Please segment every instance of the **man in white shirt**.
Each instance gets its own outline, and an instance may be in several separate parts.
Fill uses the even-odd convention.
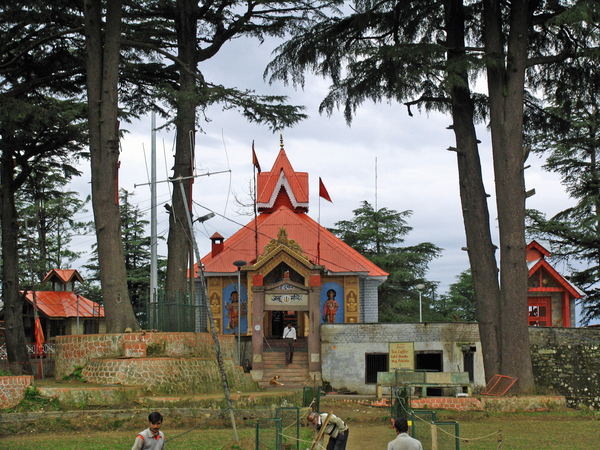
[[[165,437],[162,431],[160,431],[163,421],[162,415],[158,412],[153,412],[148,416],[149,427],[138,434],[131,450],[165,450]]]
[[[406,419],[402,417],[397,417],[399,418],[391,419],[392,425],[396,432],[397,436],[394,440],[388,443],[387,450],[423,450],[422,445],[418,440],[411,437],[407,434],[408,430],[408,423]]]
[[[296,340],[296,328],[292,327],[291,323],[288,323],[287,327],[284,329],[283,336],[285,347],[286,364],[291,364],[293,359],[294,348],[294,344]]]

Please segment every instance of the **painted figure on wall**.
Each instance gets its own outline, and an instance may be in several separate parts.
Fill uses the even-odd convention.
[[[240,320],[239,314],[241,313],[242,318],[245,318],[247,314],[247,310],[246,303],[242,301],[240,306],[237,291],[233,291],[228,302],[226,303],[225,307],[227,311],[226,316],[228,319],[228,324],[226,328],[229,331],[238,332],[238,329]]]
[[[336,314],[339,308],[339,304],[335,299],[336,291],[330,288],[327,292],[327,300],[324,305],[323,310],[323,323],[335,323]]]

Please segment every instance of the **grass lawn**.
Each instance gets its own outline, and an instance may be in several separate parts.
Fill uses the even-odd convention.
[[[449,422],[456,419],[459,423],[460,448],[470,450],[496,449],[507,450],[597,450],[600,446],[600,414],[566,410],[557,412],[507,413],[456,413],[444,412],[438,413],[438,421]],[[97,431],[91,430],[59,433],[32,433],[0,438],[0,449],[15,450],[110,450],[131,449],[136,431]],[[170,429],[166,423],[163,430],[167,434],[167,450],[251,450],[255,448],[255,428],[238,428],[240,441],[236,443],[231,429],[197,429],[188,433],[185,429]],[[371,421],[350,422],[350,432],[347,450],[384,450],[396,434],[389,428],[386,419],[379,417]],[[455,448],[455,437],[447,435],[444,431],[454,432],[453,426],[443,426],[437,432],[439,450]],[[425,450],[431,449],[431,434],[429,424],[423,423],[417,429]],[[302,450],[310,447],[310,442],[304,441],[298,447]],[[498,443],[500,429],[502,440],[500,448]],[[307,428],[302,428],[305,438],[308,432]]]

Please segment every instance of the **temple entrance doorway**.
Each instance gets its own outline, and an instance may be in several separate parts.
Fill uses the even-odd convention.
[[[304,329],[307,314],[301,311],[265,311],[265,323],[264,327],[265,331],[265,336],[270,339],[276,338],[280,338],[283,336],[283,332],[288,323],[291,323],[296,330],[298,338],[305,336]]]

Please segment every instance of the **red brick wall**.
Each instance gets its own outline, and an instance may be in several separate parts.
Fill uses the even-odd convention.
[[[26,388],[33,384],[33,376],[4,376],[0,378],[0,409],[10,408],[18,404],[24,397]]]

